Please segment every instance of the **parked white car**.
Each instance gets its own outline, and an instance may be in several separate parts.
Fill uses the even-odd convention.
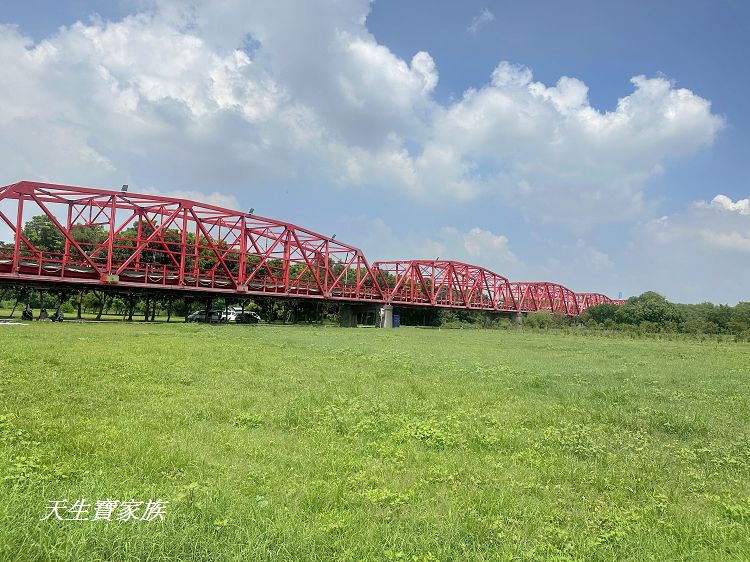
[[[221,311],[221,317],[220,322],[232,322],[236,320],[238,312],[234,307],[229,306],[222,310]]]
[[[238,322],[238,316],[242,315],[241,309],[236,308],[232,306],[228,306],[223,309],[216,309],[210,310],[207,315],[205,310],[195,311],[187,317],[187,322],[212,322],[210,323]],[[255,313],[245,312],[245,315],[255,315],[259,321],[260,317]]]

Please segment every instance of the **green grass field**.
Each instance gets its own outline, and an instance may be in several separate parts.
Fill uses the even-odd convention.
[[[308,327],[39,323],[25,326],[0,326],[0,560],[349,560],[353,561],[586,560],[750,560],[750,344],[649,340],[498,331],[344,329]],[[170,500],[164,521],[43,521],[49,499]]]

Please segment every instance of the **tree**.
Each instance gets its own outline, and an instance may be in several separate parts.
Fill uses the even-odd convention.
[[[100,225],[79,225],[81,224],[71,226],[71,236],[85,252],[93,251],[94,247],[99,245],[106,241],[108,237],[108,232]]]
[[[55,306],[58,313],[66,301],[68,301],[71,296],[72,292],[70,289],[53,289],[55,290],[50,290],[50,294],[54,297]]]
[[[64,249],[64,245],[65,237],[59,230],[47,215],[38,215],[33,217],[25,223],[23,230],[24,234],[31,244],[37,249],[43,252],[62,253]]]
[[[548,310],[543,310],[541,311],[529,313],[524,321],[524,325],[533,328],[543,329],[558,328],[568,325],[568,320],[565,315],[557,312],[554,313]]]
[[[636,312],[636,318],[639,323],[646,321],[662,324],[669,321],[676,322],[680,322],[680,317],[679,313],[673,304],[669,303],[663,296],[655,292],[649,291],[628,301],[628,304],[634,305]]]
[[[84,308],[98,311],[95,320],[100,320],[104,311],[108,296],[104,290],[92,290],[85,295],[83,301]]]
[[[32,294],[32,288],[25,286],[16,286],[14,290],[15,296],[15,300],[13,308],[9,316],[11,318],[13,317],[16,309],[20,303],[28,303],[31,298]]]
[[[82,317],[82,309],[84,293],[84,290],[80,289],[78,292],[77,306],[76,306],[77,318],[79,321]]]
[[[12,243],[8,243],[0,241],[0,255],[10,256],[13,254],[14,248],[14,244]]]
[[[621,306],[611,303],[606,303],[591,307],[585,310],[581,316],[580,320],[585,323],[589,320],[593,320],[600,324],[610,324],[614,322],[619,308]]]

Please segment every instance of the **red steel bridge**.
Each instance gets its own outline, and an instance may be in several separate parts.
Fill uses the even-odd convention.
[[[589,307],[604,303],[622,303],[597,293],[577,293],[559,284],[547,282],[512,282],[503,276],[479,266],[445,260],[382,261],[369,264],[360,249],[295,225],[251,214],[178,198],[24,181],[0,188],[0,220],[13,232],[13,242],[0,245],[0,282],[32,284],[63,288],[107,288],[120,291],[147,290],[244,297],[265,296],[404,306],[420,306],[518,313],[545,310],[576,316]],[[34,245],[24,233],[24,224],[34,216],[46,216],[44,238],[55,241],[56,247]]]

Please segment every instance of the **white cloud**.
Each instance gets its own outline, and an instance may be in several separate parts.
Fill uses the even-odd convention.
[[[722,250],[730,252],[750,252],[750,199],[739,199],[735,202],[728,196],[719,193],[710,202],[702,201],[696,202],[690,216],[690,223],[683,229],[676,228],[684,236],[696,235],[708,246],[716,250]],[[667,224],[674,229],[675,220],[668,224],[668,219],[662,217],[662,223],[665,228]]]
[[[95,21],[76,24],[37,44],[6,25],[0,38],[0,62],[13,87],[0,88],[0,126],[17,134],[0,161],[15,180],[18,176],[116,184],[134,169],[159,166],[176,170],[173,180],[206,183],[213,174],[235,186],[240,178],[258,183],[283,182],[298,176],[325,183],[337,180],[346,185],[372,185],[370,178],[347,173],[354,161],[367,159],[397,170],[383,174],[386,179],[397,173],[406,137],[425,130],[436,104],[430,99],[439,77],[431,55],[420,51],[407,63],[376,42],[363,24],[370,2],[287,3],[288,10],[279,10],[276,2],[220,3],[160,3],[155,11],[130,16],[118,22]],[[252,56],[238,48],[249,33],[263,42]]]
[[[750,198],[743,199],[739,199],[735,202],[727,196],[722,194],[718,194],[708,203],[702,201],[697,203],[696,205],[701,208],[712,208],[736,212],[742,215],[750,215]]]
[[[429,94],[437,83],[437,71],[429,54],[420,51],[408,63],[377,42],[364,25],[371,6],[369,0],[303,2],[298,0],[256,0],[252,2],[237,0],[195,0],[191,1],[159,0],[159,14],[176,26],[192,30],[218,52],[226,52],[236,48],[249,35],[260,44],[254,55],[255,62],[270,72],[295,101],[311,109],[325,126],[329,141],[341,141],[347,145],[376,147],[393,133],[404,136],[425,126],[423,120],[432,105]]]
[[[531,81],[533,76],[531,70],[524,66],[513,64],[507,61],[502,61],[496,66],[491,75],[491,85],[498,88],[509,87],[517,87],[521,88],[527,86]],[[466,93],[473,96],[474,90],[470,90]]]
[[[711,141],[724,124],[723,119],[711,113],[709,102],[685,89],[676,89],[666,78],[633,78],[634,92],[619,100],[615,111],[601,112],[590,106],[585,85],[577,79],[562,77],[553,88],[534,81],[528,69],[502,62],[493,73],[491,84],[479,90],[468,90],[461,101],[449,107],[435,121],[432,136],[425,142],[425,150],[450,150],[459,156],[457,166],[443,172],[444,183],[432,187],[437,190],[457,181],[475,181],[480,185],[476,193],[499,193],[509,204],[519,206],[530,219],[579,225],[622,221],[642,216],[648,205],[645,199],[645,188],[648,178],[661,173],[668,160],[689,155]]]
[[[613,261],[608,254],[588,244],[582,239],[577,239],[575,251],[570,253],[574,258],[579,266],[583,267],[588,271],[593,270],[612,269],[614,265]]]
[[[193,190],[176,190],[164,191],[150,187],[144,187],[138,191],[142,193],[180,199],[184,199],[221,207],[228,209],[241,211],[243,208],[235,196],[216,192],[207,193]]]
[[[702,201],[688,207],[685,211],[665,216],[646,222],[639,228],[627,262],[621,264],[630,277],[639,276],[641,287],[658,290],[672,299],[684,302],[692,302],[708,300],[720,303],[731,303],[748,299],[747,289],[750,284],[750,269],[746,266],[750,251],[750,215],[737,208],[732,208],[732,200],[720,195],[710,203]]]
[[[393,185],[419,198],[438,198],[470,201],[482,196],[497,194],[509,205],[519,208],[529,220],[571,225],[580,229],[603,223],[631,221],[642,217],[651,209],[646,193],[647,179],[662,173],[669,160],[687,156],[711,142],[724,125],[724,119],[711,113],[709,102],[688,90],[675,88],[667,78],[633,77],[634,92],[620,99],[614,111],[600,112],[588,103],[588,87],[576,78],[562,77],[554,87],[535,82],[529,69],[503,61],[492,74],[491,83],[480,90],[467,90],[460,101],[435,111],[428,134],[421,138],[421,151],[407,154],[399,136],[374,155],[371,151],[357,156],[359,175],[343,176],[353,183],[386,176],[385,167],[391,161]]]
[[[578,79],[563,76],[553,87],[534,81],[530,69],[502,61],[483,88],[467,90],[460,100],[442,106],[431,97],[439,79],[435,62],[427,52],[417,52],[408,63],[377,42],[367,29],[368,0],[303,2],[260,0],[250,3],[233,0],[180,2],[159,0],[150,11],[112,22],[77,23],[36,44],[6,25],[0,37],[0,57],[6,86],[0,90],[0,125],[11,134],[0,140],[0,166],[15,179],[22,176],[77,182],[137,185],[136,169],[148,186],[167,176],[174,183],[202,189],[219,180],[231,190],[250,183],[265,185],[299,180],[404,193],[417,201],[469,202],[489,196],[521,211],[529,220],[581,226],[642,218],[650,205],[645,191],[648,178],[660,173],[671,159],[688,156],[712,140],[725,121],[711,112],[710,103],[689,90],[677,88],[666,78],[633,77],[634,92],[620,99],[615,110],[602,113],[588,103],[588,87]],[[249,54],[239,47],[251,36],[259,46]]]
[[[709,245],[719,249],[732,250],[743,252],[750,252],[750,228],[744,234],[735,231],[726,233],[724,232],[719,232],[709,229],[701,229],[699,233],[703,240]]]
[[[514,254],[508,249],[508,238],[503,235],[498,235],[478,227],[474,227],[467,232],[463,234],[464,248],[467,254],[472,260],[481,259],[490,259],[495,262],[500,261],[513,261],[516,259]]]
[[[494,14],[488,9],[484,8],[480,13],[473,18],[471,22],[467,27],[468,32],[473,35],[477,33],[483,27],[487,24],[495,20]]]
[[[372,219],[363,216],[347,220],[350,228],[365,234],[362,238],[362,246],[367,256],[373,261],[400,259],[449,259],[478,265],[507,276],[510,270],[518,271],[523,265],[511,250],[508,237],[479,227],[473,227],[465,230],[452,226],[444,226],[427,235],[402,226],[396,231],[380,217]]]
[[[240,141],[235,131],[250,132],[269,127],[268,118],[276,112],[283,93],[265,73],[253,65],[246,54],[235,50],[223,56],[211,51],[200,38],[175,30],[149,15],[136,15],[114,23],[95,21],[89,25],[77,24],[36,45],[9,26],[0,35],[0,62],[11,85],[0,89],[0,125],[4,132],[0,141],[0,161],[9,181],[26,178],[75,183],[120,184],[141,167],[172,169],[192,178],[204,174],[213,150],[232,155],[234,143],[243,142],[241,158],[250,158],[258,144],[251,134]],[[240,121],[232,126],[235,133],[228,136],[223,119],[227,112]]]

